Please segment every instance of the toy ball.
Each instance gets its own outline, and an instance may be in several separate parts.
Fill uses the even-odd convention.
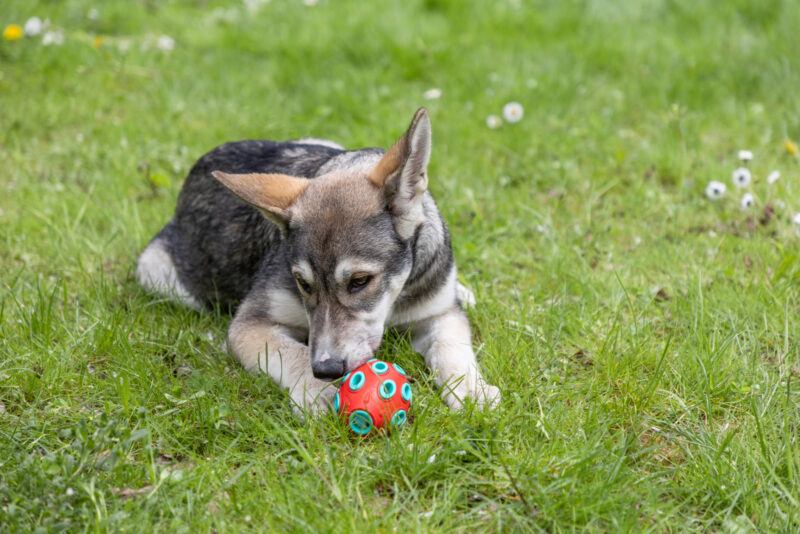
[[[345,376],[341,386],[334,398],[333,409],[337,411],[353,433],[359,436],[367,436],[373,433],[382,432],[388,434],[393,429],[400,429],[406,421],[408,412],[412,402],[412,393],[410,384],[406,380],[404,371],[400,366],[375,359],[371,359]]]

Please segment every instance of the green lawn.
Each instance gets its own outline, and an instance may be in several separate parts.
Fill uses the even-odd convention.
[[[492,1],[422,0],[387,2],[274,0],[270,2],[168,1],[2,0],[0,30],[39,15],[56,34],[0,41],[0,503],[0,531],[238,532],[271,530],[348,532],[511,531],[795,531],[800,529],[800,347],[800,261],[794,212],[800,211],[800,32],[800,4],[793,0]],[[414,380],[415,402],[411,424],[388,439],[355,440],[332,414],[304,424],[294,418],[286,395],[267,378],[248,375],[221,349],[229,316],[184,310],[142,294],[132,277],[136,255],[170,217],[183,178],[196,158],[222,142],[246,138],[328,137],[351,147],[391,145],[421,104],[429,108],[435,134],[430,186],[451,229],[461,278],[477,294],[478,306],[470,313],[481,366],[505,396],[494,412],[450,412],[439,398],[432,376],[401,335],[388,335],[379,356],[404,366]],[[740,149],[752,150],[754,208],[744,212],[730,178]],[[524,105],[524,119],[489,130],[485,120],[512,100]],[[711,179],[728,184],[725,197],[712,203],[703,194]],[[772,186],[764,178],[775,168],[783,174]],[[438,100],[422,97],[431,88],[442,89]]]

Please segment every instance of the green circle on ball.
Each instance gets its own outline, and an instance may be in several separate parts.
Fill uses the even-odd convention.
[[[372,428],[373,424],[372,417],[366,411],[360,410],[356,410],[349,415],[349,428],[355,433],[362,436],[368,434]]]
[[[354,373],[349,382],[349,386],[352,391],[356,391],[360,389],[364,385],[365,381],[365,376],[363,372],[359,371]]]
[[[379,388],[379,393],[382,398],[387,400],[392,398],[396,391],[396,385],[394,381],[389,379],[382,382]]]
[[[392,416],[390,423],[395,427],[399,428],[403,426],[407,419],[407,415],[406,411],[401,409]]]
[[[408,383],[404,383],[401,389],[401,395],[402,399],[410,403],[411,403],[412,397],[412,392],[411,387]]]

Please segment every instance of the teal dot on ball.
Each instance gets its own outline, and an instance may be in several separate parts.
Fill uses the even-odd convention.
[[[351,430],[358,435],[367,435],[373,427],[373,421],[371,415],[363,410],[356,410],[349,416],[349,425]]]
[[[410,404],[412,400],[412,393],[411,386],[407,383],[402,386],[401,390],[401,394],[402,398]]]
[[[396,391],[396,385],[394,381],[389,379],[382,382],[379,388],[379,394],[382,398],[387,400],[392,398]]]
[[[352,391],[357,391],[364,385],[365,381],[365,376],[363,372],[359,371],[354,373],[351,378],[349,382],[349,386]]]
[[[377,374],[384,374],[388,371],[389,367],[387,363],[382,361],[378,361],[372,364],[372,370]]]
[[[407,417],[406,411],[401,409],[396,412],[392,417],[390,421],[391,425],[399,429],[406,421]]]

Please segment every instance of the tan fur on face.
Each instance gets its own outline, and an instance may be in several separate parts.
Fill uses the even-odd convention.
[[[333,173],[314,179],[307,191],[293,206],[293,216],[300,221],[306,219],[317,227],[341,231],[342,227],[350,220],[362,220],[378,213],[384,209],[383,198],[379,191],[375,189],[365,177],[363,170],[347,169],[348,170]]]
[[[278,210],[285,211],[305,191],[309,184],[309,180],[281,174],[263,174],[259,173],[243,174],[230,174],[219,171],[213,171],[213,176],[242,200],[260,209],[270,211]]]

